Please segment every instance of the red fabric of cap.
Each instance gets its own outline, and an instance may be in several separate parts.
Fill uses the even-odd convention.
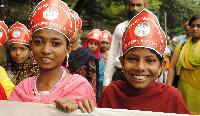
[[[124,54],[130,49],[136,47],[142,47],[149,48],[155,51],[160,55],[163,56],[165,50],[166,44],[166,37],[163,31],[160,26],[159,22],[156,16],[152,13],[146,9],[144,9],[137,15],[131,19],[127,28],[125,32],[124,33],[122,40],[123,40],[122,45],[123,52]]]
[[[6,24],[5,25],[4,21],[0,21],[0,46],[4,46],[3,45],[5,42],[7,38],[8,28]]]

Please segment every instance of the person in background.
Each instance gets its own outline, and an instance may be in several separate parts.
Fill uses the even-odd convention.
[[[62,64],[65,58],[70,51],[70,41],[73,41],[73,37],[75,29],[75,23],[74,19],[71,14],[69,8],[65,3],[60,0],[42,0],[36,7],[32,13],[29,19],[29,27],[31,31],[32,35],[31,47],[33,54],[33,56],[38,65],[39,69],[39,74],[36,76],[29,77],[18,84],[14,89],[9,98],[9,100],[19,101],[24,102],[49,103],[56,104],[56,107],[61,110],[67,112],[71,112],[79,108],[83,111],[90,112],[95,109],[92,105],[96,103],[95,95],[92,87],[86,79],[81,76],[77,74],[70,74],[66,68],[62,66]],[[93,109],[88,110],[88,105]],[[41,7],[45,4],[46,7]]]
[[[175,73],[180,76],[179,77],[178,85],[178,89],[182,94],[184,99],[187,105],[193,114],[200,114],[200,88],[200,76],[199,78],[200,72],[200,64],[199,60],[200,56],[200,14],[196,14],[191,17],[188,24],[190,27],[189,31],[190,35],[186,42],[180,42],[175,49],[170,63],[170,67],[168,75],[167,82],[168,85],[172,85],[173,81],[175,78]]]
[[[166,45],[166,40],[165,35],[159,24],[157,17],[152,13],[146,9],[145,9],[135,17],[131,19],[126,30],[123,35],[122,42],[122,46],[123,56],[120,57],[120,61],[122,65],[123,73],[123,78],[125,78],[125,81],[121,80],[113,81],[109,86],[105,88],[103,92],[99,102],[98,107],[103,108],[125,109],[132,110],[150,111],[157,112],[173,113],[184,114],[190,114],[190,112],[186,106],[181,95],[179,91],[173,87],[162,83],[154,82],[159,77],[162,66],[163,57]]]
[[[100,47],[100,43],[102,39],[102,32],[98,29],[93,29],[88,35],[86,41],[84,43],[84,47],[88,48],[98,59],[98,64],[100,64],[96,67],[98,68],[97,70],[99,73],[98,72],[99,76],[100,77],[96,76],[99,77],[95,79],[97,80],[95,80],[97,84],[97,97],[101,96],[100,95],[100,91],[99,80],[104,78],[104,72],[105,64],[102,55],[101,57],[100,49],[101,45]]]
[[[8,33],[9,38],[7,42],[8,45],[7,50],[7,62],[5,66],[4,66],[8,76],[15,85],[19,84],[20,82],[30,76],[33,76],[38,74],[39,70],[36,63],[33,62],[31,49],[29,43],[29,42],[31,38],[30,33],[26,26],[24,24],[17,22],[11,26]]]
[[[5,91],[7,97],[9,97],[14,87],[14,85],[10,80],[7,75],[6,71],[5,70],[1,65],[0,67],[0,83]],[[6,24],[5,25],[4,21],[0,21],[0,46],[3,47],[5,43],[7,38],[8,28]],[[2,98],[1,96],[0,99]]]
[[[119,61],[119,58],[122,54],[122,36],[125,30],[128,25],[130,19],[132,19],[132,17],[136,15],[140,12],[145,8],[147,7],[148,1],[149,0],[128,0],[128,20],[125,21],[117,25],[114,32],[112,37],[112,41],[111,44],[107,61],[105,69],[104,78],[105,76],[103,85],[106,86],[108,86],[112,80],[116,80],[121,79],[122,72],[121,65]],[[114,77],[116,78],[113,78]]]
[[[82,47],[80,41],[82,33],[82,21],[81,19],[75,11],[71,10],[70,10],[73,16],[75,17],[76,29],[74,36],[73,35],[74,41],[71,42],[71,53],[69,54],[68,63],[67,62],[68,66],[67,67],[70,73],[75,74],[79,74],[87,79],[90,84],[91,84],[93,88],[95,93],[96,93],[97,88],[96,81],[97,76],[98,78],[99,72],[95,69],[98,69],[98,60],[97,58],[88,48]]]
[[[106,63],[109,52],[110,46],[112,40],[112,36],[110,32],[108,30],[104,30],[103,32],[102,30],[102,38],[101,43],[101,47],[100,52],[101,50],[101,55],[103,58],[105,63]]]
[[[4,21],[0,21],[0,65],[4,65],[6,62],[6,51],[5,53],[6,49],[4,42],[5,43],[7,39],[8,28]]]

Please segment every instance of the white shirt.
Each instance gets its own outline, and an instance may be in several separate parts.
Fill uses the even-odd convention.
[[[122,67],[119,60],[119,57],[123,55],[122,48],[122,38],[123,34],[126,29],[126,28],[128,25],[129,21],[127,21],[129,20],[125,21],[117,25],[114,32],[112,36],[112,40],[111,45],[109,51],[108,58],[106,62],[106,65],[104,75],[104,81],[103,85],[106,86],[107,86],[111,83],[112,77],[114,72],[117,67],[121,68]]]

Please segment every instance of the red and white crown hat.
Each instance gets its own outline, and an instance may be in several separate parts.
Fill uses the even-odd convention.
[[[4,46],[3,45],[6,41],[8,32],[8,28],[4,21],[0,21],[0,46]]]
[[[71,9],[70,10],[71,14],[73,15],[75,19],[76,29],[80,30],[82,27],[82,21],[78,14],[78,13]]]
[[[24,24],[17,22],[11,26],[8,33],[9,37],[9,44],[16,43],[24,44],[29,45],[29,42],[31,38],[30,33],[30,32]]]
[[[164,32],[160,26],[159,22],[157,18],[153,13],[146,9],[144,9],[137,15],[131,19],[123,35],[122,41],[122,45],[123,53],[124,54],[130,49],[136,47],[142,47],[151,49],[155,51],[162,57],[164,53],[166,45],[166,37]]]
[[[88,35],[87,39],[99,41],[99,43],[102,39],[102,32],[98,29],[93,29]]]
[[[147,3],[149,1],[147,0],[141,0],[142,2]],[[131,1],[133,0],[128,0]]]
[[[36,32],[38,30],[46,28],[48,29],[52,29],[57,31],[64,35],[68,40],[69,41],[71,41],[75,31],[75,20],[73,16],[71,14],[69,8],[67,4],[60,0],[42,0],[36,7],[32,13],[29,19],[29,27],[32,33]]]
[[[101,41],[111,42],[112,38],[112,37],[111,33],[107,30],[103,30],[105,31],[102,31],[102,40]]]

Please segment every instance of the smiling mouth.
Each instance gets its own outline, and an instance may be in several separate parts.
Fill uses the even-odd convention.
[[[149,76],[139,75],[135,75],[131,74],[131,77],[137,80],[142,81],[146,80],[148,77]]]
[[[46,63],[50,63],[53,59],[44,57],[42,58],[42,62]]]

